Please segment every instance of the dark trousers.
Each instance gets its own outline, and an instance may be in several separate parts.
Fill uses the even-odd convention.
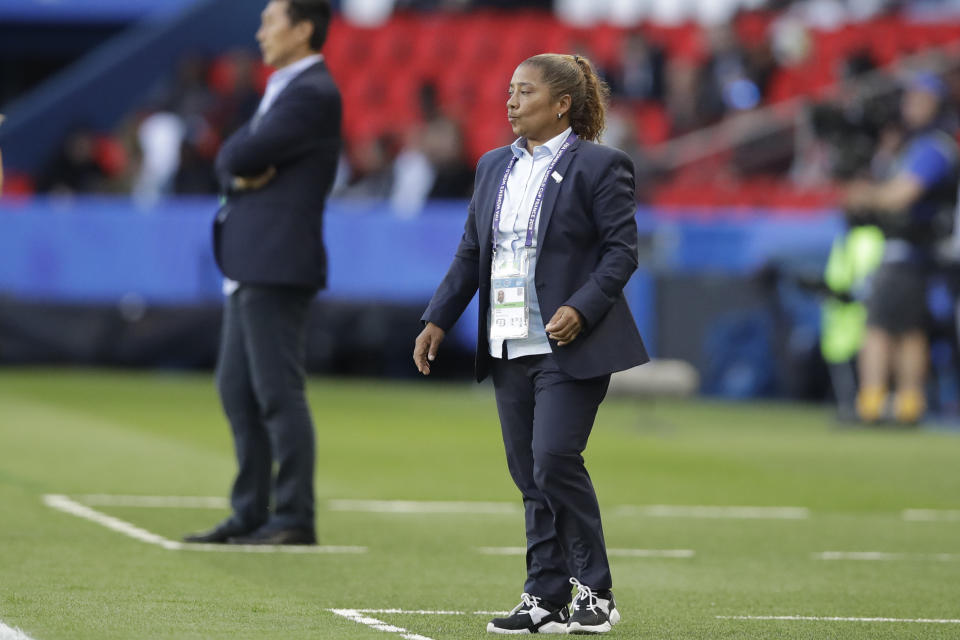
[[[233,433],[238,469],[231,495],[232,518],[244,527],[299,528],[313,531],[315,526],[314,492],[315,434],[305,395],[305,368],[306,326],[309,305],[316,292],[312,289],[242,285],[226,300],[216,378],[223,408]],[[274,491],[273,514],[270,513],[271,487]]]
[[[524,591],[558,604],[567,603],[571,598],[570,576],[595,590],[609,590],[612,585],[597,498],[582,456],[599,406],[607,391],[610,375],[580,381],[572,378],[557,367],[552,355],[522,357],[511,360],[493,359],[492,373],[509,471],[524,499],[527,543],[527,578]]]

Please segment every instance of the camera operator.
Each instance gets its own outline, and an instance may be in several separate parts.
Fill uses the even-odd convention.
[[[860,388],[857,398],[857,412],[861,420],[872,423],[883,418],[887,405],[887,385],[892,373],[895,384],[893,415],[898,422],[909,424],[920,420],[926,409],[925,384],[929,346],[926,330],[927,316],[927,280],[935,260],[935,244],[947,235],[941,221],[952,214],[957,198],[958,148],[946,125],[946,87],[940,78],[930,73],[917,73],[910,81],[902,98],[901,111],[906,137],[893,163],[874,163],[875,174],[871,180],[852,180],[845,195],[844,207],[851,216],[877,224],[883,231],[886,240],[882,264],[873,276],[867,300],[867,331],[858,364]],[[876,167],[888,164],[882,172]]]

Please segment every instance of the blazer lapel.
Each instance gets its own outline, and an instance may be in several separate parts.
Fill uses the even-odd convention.
[[[538,222],[537,243],[538,248],[543,246],[546,231],[552,217],[556,204],[558,195],[564,182],[557,182],[552,175],[548,177]],[[567,150],[554,168],[554,172],[565,177],[568,169],[581,143],[579,137]]]
[[[477,192],[480,196],[478,200],[475,214],[481,251],[481,260],[489,267],[492,251],[492,233],[493,215],[500,184],[511,156],[511,152],[504,155],[503,162],[496,163],[484,178],[486,184],[477,188]]]
[[[277,95],[274,99],[273,104],[285,95],[294,87],[314,73],[321,73],[327,76],[328,72],[325,63],[325,59],[322,59],[307,67],[294,77],[290,81]],[[256,131],[262,118],[267,112],[260,113],[259,106],[250,121],[251,131]]]

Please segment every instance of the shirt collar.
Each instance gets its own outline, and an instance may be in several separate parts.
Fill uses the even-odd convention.
[[[323,54],[312,54],[275,71],[268,80],[268,84],[287,83],[311,66],[323,60]]]
[[[558,135],[541,145],[535,147],[533,157],[536,159],[547,154],[551,157],[555,156],[566,139],[573,130],[569,127]],[[514,141],[511,146],[512,151],[517,158],[521,158],[526,151],[526,139],[522,137]]]

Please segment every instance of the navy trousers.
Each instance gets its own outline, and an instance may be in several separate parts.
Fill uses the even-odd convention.
[[[579,381],[558,369],[552,354],[512,359],[493,359],[492,374],[509,471],[524,499],[527,543],[527,579],[523,591],[557,604],[568,603],[571,598],[570,576],[595,590],[611,589],[612,584],[597,498],[582,456],[599,406],[608,390],[610,375]]]
[[[242,285],[226,300],[216,378],[221,402],[233,433],[238,469],[231,493],[232,518],[240,525],[251,529],[263,526],[273,529],[299,528],[313,531],[315,527],[314,482],[315,434],[305,395],[305,369],[306,329],[309,305],[316,293],[314,289]],[[271,488],[273,492],[273,509],[271,513]]]

